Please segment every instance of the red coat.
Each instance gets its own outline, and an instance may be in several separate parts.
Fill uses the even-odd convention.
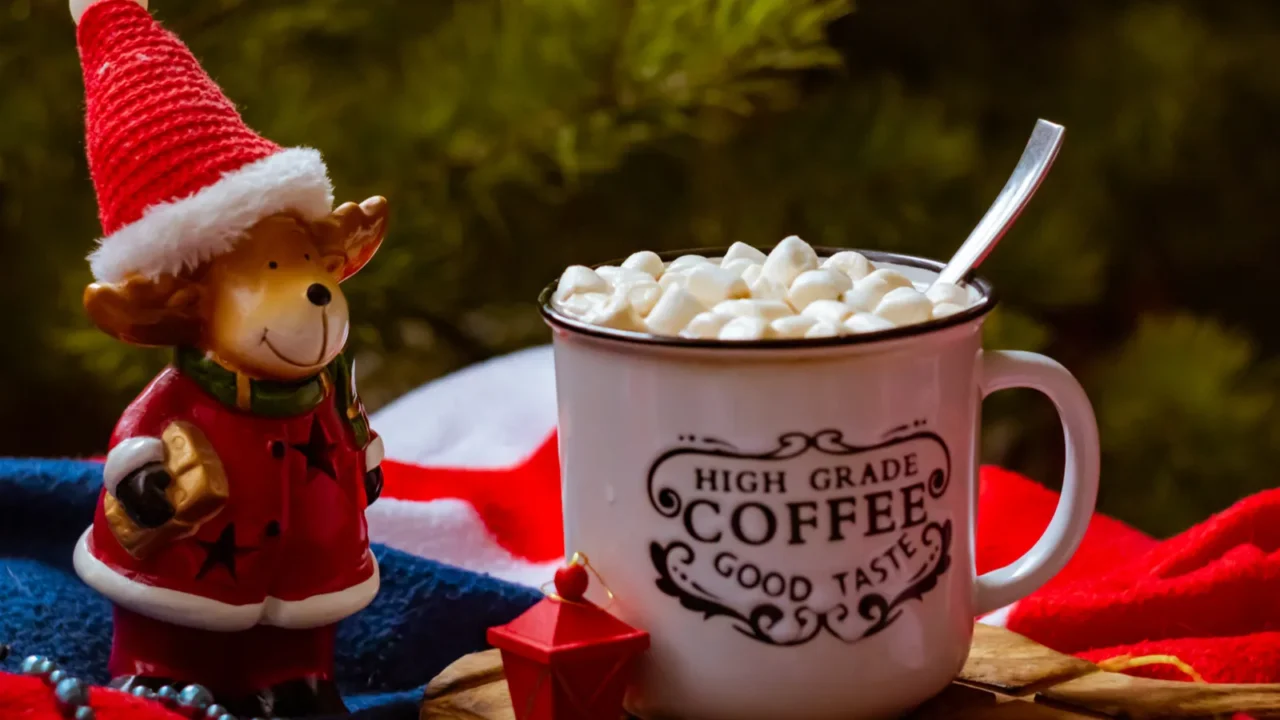
[[[286,628],[312,628],[331,624],[362,609],[373,599],[379,584],[377,563],[370,551],[364,514],[367,504],[363,480],[367,464],[380,460],[365,455],[381,442],[371,433],[365,447],[357,446],[355,433],[337,409],[332,387],[314,408],[289,417],[266,417],[248,414],[219,402],[190,377],[171,367],[162,372],[125,411],[114,432],[107,464],[108,487],[103,489],[93,526],[85,533],[75,551],[75,568],[84,581],[122,607],[151,618],[183,626],[224,632],[248,629],[260,624]],[[202,431],[219,457],[227,479],[226,504],[192,536],[166,544],[138,559],[127,553],[106,522],[103,502],[111,486],[111,476],[139,464],[136,447],[153,447],[163,431],[174,420],[188,421]]]

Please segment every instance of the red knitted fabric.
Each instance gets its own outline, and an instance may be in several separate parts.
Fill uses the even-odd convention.
[[[101,282],[119,282],[136,275],[150,279],[195,268],[231,248],[261,219],[284,211],[316,220],[332,210],[333,192],[320,152],[307,148],[283,148],[251,131],[231,103],[178,38],[158,25],[137,0],[96,0],[80,17],[77,34],[86,94],[86,142],[88,162],[99,203],[100,218],[105,236],[89,258],[94,277]]]
[[[1223,637],[1184,637],[1088,650],[1076,655],[1092,662],[1101,662],[1118,657],[1172,656],[1180,660],[1196,671],[1208,682],[1251,683],[1275,683],[1280,662],[1280,632],[1257,633]],[[1188,676],[1176,666],[1169,664],[1153,664],[1127,670],[1128,674],[1175,681],[1189,681]]]
[[[92,5],[83,16],[76,32],[86,91],[86,135],[89,166],[97,194],[102,228],[107,235],[140,218],[148,206],[184,198],[217,181],[222,174],[278,152],[281,148],[253,132],[243,122],[236,109],[178,38],[158,25],[146,10],[132,0],[105,0]]]
[[[1212,682],[1280,682],[1280,511],[1280,490],[1269,490],[1250,497],[1192,529],[1143,551],[1113,544],[1118,536],[1109,532],[1092,540],[1098,554],[1073,578],[1047,588],[1018,603],[1008,617],[1008,627],[1050,647],[1097,661],[1121,655],[1174,655]],[[1182,673],[1166,665],[1135,669],[1132,673],[1184,680]],[[1104,558],[1103,550],[1112,549],[1110,558]]]
[[[1013,472],[994,466],[983,466],[981,470],[976,547],[976,565],[979,572],[985,573],[1011,564],[1032,548],[1044,531],[1056,509],[1058,495],[1041,485]],[[1129,559],[1137,557],[1156,547],[1158,541],[1114,519],[1098,513],[1091,520],[1084,541],[1065,568],[1044,585],[1041,595],[1079,580],[1091,578]]]

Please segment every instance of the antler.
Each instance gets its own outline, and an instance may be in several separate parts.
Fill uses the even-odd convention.
[[[103,331],[126,342],[143,346],[172,346],[192,343],[198,339],[201,328],[200,317],[201,286],[189,278],[170,275],[165,275],[153,280],[136,276],[117,284],[95,283],[88,286],[83,295],[83,304],[92,321]]]
[[[360,203],[348,202],[339,206],[325,219],[315,224],[322,241],[324,254],[342,257],[344,268],[340,275],[340,280],[344,280],[365,264],[378,248],[385,234],[389,210],[387,200],[380,196],[373,196]]]

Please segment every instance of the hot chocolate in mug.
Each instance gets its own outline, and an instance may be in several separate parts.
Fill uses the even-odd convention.
[[[1099,469],[1097,427],[1088,398],[1074,378],[1057,362],[1033,353],[982,351],[981,324],[996,302],[990,283],[974,278],[967,283],[974,304],[953,316],[871,334],[818,339],[731,342],[654,336],[587,325],[555,310],[544,292],[543,314],[553,329],[566,547],[586,554],[615,597],[608,610],[651,635],[651,648],[641,661],[627,696],[627,710],[643,718],[693,720],[848,720],[899,716],[944,689],[967,660],[975,617],[1029,595],[1064,566],[1082,539],[1095,502]],[[1013,386],[1037,389],[1054,401],[1064,426],[1066,464],[1060,503],[1044,535],[1026,555],[1005,568],[977,576],[973,556],[981,402],[987,394]],[[932,281],[943,264],[904,255],[864,252],[877,266],[896,269],[917,283]]]

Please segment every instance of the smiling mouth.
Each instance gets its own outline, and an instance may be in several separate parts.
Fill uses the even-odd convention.
[[[321,345],[319,352],[314,362],[298,362],[279,351],[268,338],[269,329],[264,327],[260,343],[265,344],[272,353],[280,360],[290,365],[301,368],[310,368],[319,366],[323,361],[327,350],[328,320],[327,313],[322,310],[321,315],[322,328]]]

